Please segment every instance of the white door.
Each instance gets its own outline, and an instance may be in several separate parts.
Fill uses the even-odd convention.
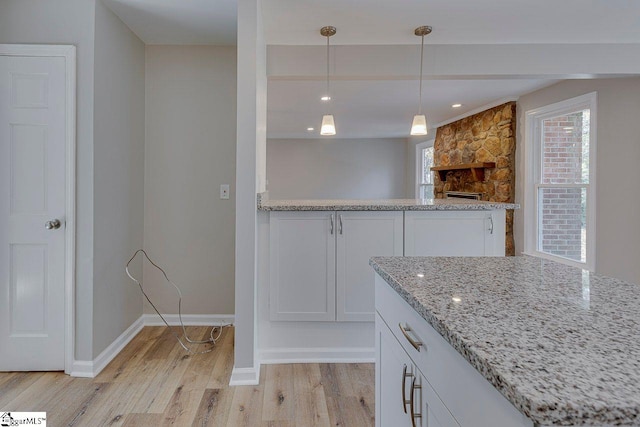
[[[365,212],[337,212],[337,259],[336,268],[337,273],[336,316],[338,321],[374,321],[375,306],[374,273],[369,264],[369,259],[374,256],[403,256],[403,212],[399,211]]]
[[[36,57],[0,56],[0,344],[0,370],[63,370],[65,366],[65,180],[66,135],[65,130],[65,57]],[[44,228],[49,220],[50,229]],[[56,218],[60,223],[57,228]]]
[[[376,412],[375,423],[376,427],[408,427],[412,426],[410,411],[410,390],[416,371],[412,361],[393,335],[384,321],[380,316],[376,315],[375,319],[376,325],[376,361],[375,365],[376,373]]]
[[[270,320],[295,321],[335,321],[335,235],[336,231],[335,212],[271,212],[270,217]]]
[[[505,224],[504,210],[499,211],[433,211],[425,212],[417,211],[405,212],[405,225],[404,256],[504,256]]]

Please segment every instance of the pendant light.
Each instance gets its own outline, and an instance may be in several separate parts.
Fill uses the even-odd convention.
[[[422,26],[415,29],[414,34],[421,37],[421,45],[420,68],[419,104],[418,114],[414,116],[410,133],[412,136],[417,135],[424,135],[428,134],[426,116],[421,112],[422,102],[422,90],[423,68],[424,40],[424,36],[430,34],[432,31],[432,27],[428,26]]]
[[[329,38],[336,34],[336,28],[332,26],[325,26],[320,29],[320,34],[327,38],[327,51],[326,49],[327,57],[326,93],[321,99],[324,101],[329,102],[331,99],[330,95],[329,78]],[[322,121],[320,134],[324,136],[331,136],[336,134],[334,119],[332,114],[324,114]]]

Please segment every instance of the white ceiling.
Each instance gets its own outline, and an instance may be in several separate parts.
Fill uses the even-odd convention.
[[[267,129],[269,138],[318,138],[322,115],[326,112],[334,114],[337,131],[336,138],[369,138],[396,137],[407,138],[412,119],[418,108],[418,82],[413,80],[388,80],[338,81],[332,82],[332,99],[330,105],[318,99],[325,89],[325,83],[321,81],[279,80],[269,80],[268,85],[268,98]],[[493,102],[527,93],[557,82],[557,80],[513,79],[509,80],[430,80],[424,82],[423,110],[430,125],[445,121]],[[463,107],[455,109],[450,106],[455,103],[463,103]],[[314,127],[314,131],[306,131],[307,127]]]
[[[338,31],[331,39],[331,45],[419,45],[419,39],[412,30],[419,25],[432,25],[433,33],[426,38],[426,44],[630,43],[640,43],[640,1],[625,0],[296,0],[261,0],[266,42],[272,45],[321,45],[327,41],[319,35],[319,28],[326,25],[336,26]],[[198,44],[231,45],[236,43],[237,0],[103,0],[146,44]],[[339,138],[406,137],[411,119],[417,108],[417,81],[386,76],[385,80],[345,80],[332,83],[334,113]],[[498,80],[448,80],[445,75],[441,80],[425,81],[424,106],[430,125],[450,119],[505,97],[513,98],[551,84],[558,80],[524,79]],[[270,79],[268,85],[268,136],[276,138],[309,138],[318,136],[318,128],[325,106],[319,99],[325,84],[316,77],[308,79],[303,77]],[[451,104],[457,102],[465,105],[454,111]],[[313,132],[306,132],[308,125],[317,129]]]
[[[160,44],[183,45],[203,44],[214,45],[236,45],[237,15],[237,0],[102,0],[146,44]]]
[[[428,38],[429,43],[440,44],[564,43],[640,43],[640,2],[632,0],[388,0],[321,0],[263,0],[263,11],[266,40],[268,44],[290,44],[303,45],[324,43],[323,38],[318,35],[319,28],[326,25],[337,26],[337,34],[331,38],[332,44],[414,44],[417,38],[413,33],[413,29],[422,25],[431,25],[434,31]]]

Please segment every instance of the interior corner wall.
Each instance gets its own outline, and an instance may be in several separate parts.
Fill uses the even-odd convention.
[[[126,275],[124,269],[126,263],[135,250],[143,246],[144,187],[145,101],[145,80],[144,43],[112,12],[99,0],[95,0],[94,103],[94,231],[93,360],[142,315],[142,297],[138,288]],[[140,276],[141,269],[139,260],[133,267],[134,273]]]
[[[182,314],[225,315],[234,314],[235,270],[235,219],[236,101],[236,48],[232,46],[169,46],[147,45],[146,50],[146,113],[144,246],[152,260],[160,265],[183,292]],[[158,270],[145,262],[144,269],[145,289],[162,313],[177,314],[177,295]],[[219,199],[220,184],[230,184],[230,200]],[[145,313],[154,313],[153,309],[145,303]]]
[[[592,92],[597,92],[596,207],[596,251],[595,268],[597,273],[640,284],[640,264],[637,257],[640,252],[640,227],[637,222],[640,217],[640,198],[636,197],[640,174],[637,164],[640,157],[640,134],[637,127],[637,121],[640,116],[640,77],[564,81],[523,96],[518,100],[518,140],[516,158],[516,202],[522,204],[522,209],[515,212],[514,230],[516,237],[516,253],[522,253],[524,244],[523,204],[524,192],[524,164],[532,160],[524,158],[525,122],[526,112],[538,108]]]
[[[52,1],[30,0],[1,0],[0,5],[0,43],[23,44],[71,44],[77,47],[76,126],[77,163],[76,170],[76,284],[75,359],[80,360],[92,360],[93,290],[93,182],[93,122],[94,96],[93,92],[94,70],[94,34],[95,6],[94,1],[80,0],[62,0]]]
[[[404,198],[407,162],[405,138],[353,139],[332,139],[268,139],[267,144],[267,174],[269,197],[275,199],[377,199]]]

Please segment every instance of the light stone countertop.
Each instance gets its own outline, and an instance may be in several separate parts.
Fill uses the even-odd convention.
[[[331,199],[263,200],[258,196],[258,210],[265,211],[332,211],[336,210],[345,211],[401,211],[410,210],[419,211],[442,210],[484,210],[507,209],[519,209],[519,204],[480,201],[460,199],[379,199],[375,200],[357,199]]]
[[[375,257],[369,263],[385,281],[519,410],[539,425],[640,425],[640,286],[535,257]],[[461,298],[455,303],[453,297]]]

